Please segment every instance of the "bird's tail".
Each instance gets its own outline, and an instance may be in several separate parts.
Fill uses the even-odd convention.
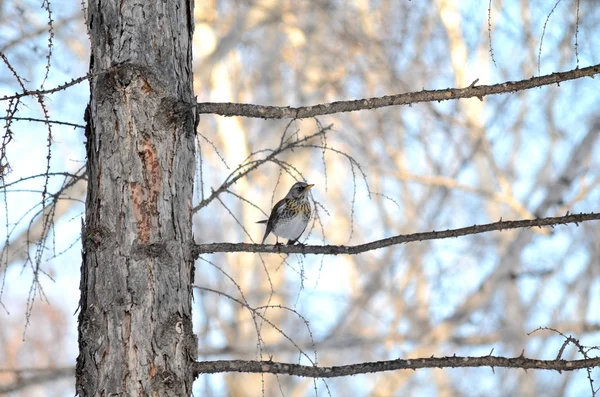
[[[266,238],[270,232],[269,228],[267,226],[267,230],[266,230],[263,238],[261,244],[264,244],[264,242],[266,239]],[[262,224],[267,224],[268,222],[268,220],[260,220],[262,221],[258,221],[255,223]]]

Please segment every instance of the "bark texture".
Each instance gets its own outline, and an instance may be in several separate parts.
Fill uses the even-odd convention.
[[[190,287],[193,274],[191,211],[194,165],[194,137],[197,118],[194,108],[191,43],[193,30],[193,0],[141,1],[92,0],[88,7],[88,20],[91,43],[90,73],[112,70],[91,79],[91,99],[86,113],[87,123],[86,131],[89,180],[86,207],[79,321],[79,356],[77,362],[77,393],[82,396],[136,395],[141,396],[190,396],[194,377],[189,367],[196,356],[196,342],[192,332]]]

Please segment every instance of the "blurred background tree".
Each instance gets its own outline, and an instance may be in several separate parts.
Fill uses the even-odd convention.
[[[233,254],[204,255],[196,264],[197,285],[238,298],[242,292],[250,306],[285,305],[296,312],[271,308],[262,312],[278,329],[254,317],[247,309],[221,295],[204,291],[195,295],[194,313],[201,360],[239,358],[308,363],[299,357],[298,346],[324,366],[407,357],[496,354],[554,359],[564,339],[550,331],[529,332],[543,325],[577,337],[586,346],[600,345],[599,231],[595,222],[549,229],[504,231],[449,240],[400,245],[355,256],[323,256]],[[445,229],[498,221],[597,211],[599,195],[598,133],[599,82],[588,78],[512,94],[323,116],[317,121],[332,130],[252,172],[195,214],[196,242],[261,241],[264,227],[257,224],[297,178],[313,182],[318,218],[307,234],[307,244],[355,244],[399,234]],[[297,106],[429,89],[496,83],[598,64],[600,10],[595,1],[552,2],[352,1],[263,1],[203,1],[195,5],[195,87],[199,102],[235,102]],[[3,121],[15,139],[5,147],[12,171],[4,178],[0,297],[0,390],[16,395],[73,395],[74,377],[70,369],[77,355],[76,316],[80,259],[80,229],[86,185],[83,129],[76,126],[15,119]],[[329,392],[333,395],[578,395],[591,392],[587,371],[564,373],[477,368],[392,372],[323,381],[271,375],[228,374],[204,375],[194,384],[198,395],[309,395]],[[68,1],[44,2],[5,0],[0,3],[0,49],[30,89],[54,87],[88,71],[88,40],[81,3]],[[242,161],[277,147],[284,132],[304,137],[320,130],[314,119],[292,122],[203,115],[198,128],[196,204],[202,202]],[[46,96],[48,118],[83,126],[83,111],[89,95],[86,83]],[[35,97],[22,99],[15,117],[41,119],[46,116]],[[5,62],[0,71],[0,97],[23,90]],[[48,133],[52,133],[50,175],[45,177]],[[574,347],[568,347],[562,358],[582,358]],[[46,205],[39,203],[47,179]],[[294,340],[297,347],[284,338],[278,328]],[[39,281],[32,277],[39,265]]]

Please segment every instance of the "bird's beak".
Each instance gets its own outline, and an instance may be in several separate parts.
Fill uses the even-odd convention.
[[[309,184],[311,185],[307,185],[305,188],[305,190],[307,190],[311,189],[314,185],[315,184]]]

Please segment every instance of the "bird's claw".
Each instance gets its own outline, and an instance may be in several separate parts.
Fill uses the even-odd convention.
[[[277,241],[274,245],[276,248],[277,252],[279,252],[280,254],[281,250],[281,246],[283,246],[283,244]]]

